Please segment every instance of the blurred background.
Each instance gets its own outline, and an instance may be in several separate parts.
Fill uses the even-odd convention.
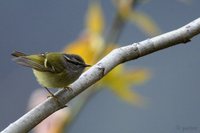
[[[90,99],[70,126],[67,132],[74,133],[80,133],[78,132],[89,133],[93,132],[100,133],[105,132],[116,133],[120,132],[129,133],[151,133],[158,132],[167,133],[171,132],[175,133],[188,132],[200,133],[200,109],[199,105],[200,99],[200,70],[199,72],[200,64],[199,60],[200,54],[200,35],[193,38],[191,42],[166,49],[138,59],[125,64],[129,68],[146,68],[150,73],[150,78],[143,84],[134,86],[134,91],[144,98],[146,104],[142,106],[131,104],[119,98],[107,89],[103,89],[90,98]],[[75,40],[79,37],[85,26],[85,18],[90,1],[86,0],[83,1],[65,0],[56,1],[52,0],[36,0],[32,1],[22,0],[0,0],[0,50],[1,54],[0,59],[0,91],[0,131],[26,113],[29,99],[34,90],[40,86],[36,81],[31,70],[17,65],[11,59],[11,53],[16,50],[31,54],[54,51],[62,51],[67,45]],[[170,0],[166,1],[156,0],[152,0],[146,1],[144,0],[134,8],[134,10],[143,12],[149,16],[161,30],[161,33],[170,31],[180,27],[199,17],[200,8],[199,10],[200,1],[196,0]],[[118,46],[127,45],[150,37],[131,22],[127,22],[124,26],[118,41]],[[104,1],[100,1],[103,10],[104,18],[104,32],[106,35],[112,24],[116,11],[115,6],[111,0]]]

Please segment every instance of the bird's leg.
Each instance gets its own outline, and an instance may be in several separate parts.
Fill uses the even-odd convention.
[[[64,108],[68,106],[66,105],[62,105],[61,103],[57,97],[46,87],[44,87],[50,95],[50,96],[47,97],[52,97],[57,100],[55,101],[61,106],[63,107],[61,108]]]
[[[57,100],[57,97],[46,87],[44,87],[50,95],[50,97],[56,98]],[[48,97],[49,97],[49,96],[48,95]]]

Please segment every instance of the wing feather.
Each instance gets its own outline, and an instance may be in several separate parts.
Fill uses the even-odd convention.
[[[36,60],[34,62],[33,58],[32,60],[30,56],[28,56],[25,54],[21,52],[16,51],[14,52],[10,55],[14,56],[13,61],[14,61],[18,64],[23,66],[32,68],[39,71],[46,72],[57,72],[53,69],[51,68],[53,67],[45,67],[44,64],[40,63]],[[45,57],[41,55],[41,58],[45,58]]]

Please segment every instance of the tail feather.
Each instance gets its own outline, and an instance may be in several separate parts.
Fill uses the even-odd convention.
[[[27,55],[23,53],[18,51],[14,51],[11,55],[15,57],[25,56]]]

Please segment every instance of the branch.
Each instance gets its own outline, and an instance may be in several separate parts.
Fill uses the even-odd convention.
[[[102,59],[96,64],[87,71],[81,75],[81,77],[68,87],[73,88],[73,94],[65,90],[60,90],[55,94],[60,102],[60,104],[53,98],[49,98],[45,101],[34,108],[16,121],[3,130],[2,133],[20,133],[29,131],[43,120],[49,116],[56,111],[62,108],[61,104],[64,105],[76,96],[105,76],[111,70],[118,65],[127,61],[133,60],[146,55],[168,47],[182,43],[186,43],[190,41],[191,38],[200,33],[200,17],[190,23],[178,29],[146,40],[126,46],[115,49]]]

